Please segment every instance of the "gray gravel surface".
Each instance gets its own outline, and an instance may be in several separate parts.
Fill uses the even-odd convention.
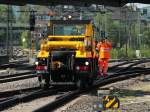
[[[10,68],[12,69],[8,68],[5,70],[0,70],[0,76],[11,75],[15,74],[20,73],[28,72],[30,70],[17,70]]]
[[[148,75],[143,82],[143,78],[139,77],[128,80],[115,83],[108,85],[102,88],[109,88],[108,89],[111,95],[116,95],[120,99],[121,105],[119,109],[113,111],[115,112],[119,112],[117,111],[124,112],[150,112],[150,81],[145,81],[150,78],[150,75]],[[94,104],[95,106],[96,102],[99,102],[100,98],[98,97],[97,92],[100,88],[97,90],[95,90],[85,95],[82,95],[78,98],[72,101],[66,105],[54,111],[57,112],[94,112]],[[113,110],[107,110],[104,112],[112,112]],[[107,94],[102,94],[105,95]]]
[[[10,90],[8,91],[13,90],[23,89],[26,88],[35,87],[39,86],[39,83],[37,78],[33,78],[29,79],[26,79],[12,82],[4,83],[0,84],[0,91],[7,91]]]

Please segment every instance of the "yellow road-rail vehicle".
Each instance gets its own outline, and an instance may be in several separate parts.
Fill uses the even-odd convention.
[[[60,83],[73,83],[77,85],[79,87],[85,87],[92,84],[93,80],[94,79],[96,75],[98,70],[96,54],[95,47],[96,47],[94,41],[94,34],[92,24],[90,20],[51,20],[49,24],[48,25],[48,36],[41,44],[40,52],[37,54],[36,71],[40,84],[41,84],[47,87],[48,86],[55,83],[55,84]]]

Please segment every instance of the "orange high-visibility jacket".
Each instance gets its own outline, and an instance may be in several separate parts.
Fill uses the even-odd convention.
[[[103,43],[101,42],[97,44],[97,47],[99,51],[99,57],[100,59],[105,58],[109,59],[110,57],[110,51],[112,48],[112,44],[109,42],[105,42]]]

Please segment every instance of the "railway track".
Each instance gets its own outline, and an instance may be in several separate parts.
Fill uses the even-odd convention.
[[[115,82],[124,80],[139,76],[140,75],[142,74],[140,73],[147,75],[145,74],[150,74],[150,68],[149,70],[137,71],[133,71],[121,73],[119,73],[111,75],[111,77],[108,77],[101,81],[99,81],[95,82],[93,86],[89,88],[88,88],[85,90],[77,90],[67,93],[64,94],[60,97],[54,101],[49,103],[48,104],[41,107],[33,111],[34,112],[49,112],[54,110],[62,106],[68,102],[78,97],[82,94],[90,91],[99,87],[106,86],[104,85],[110,84]]]
[[[140,61],[135,62],[124,68],[121,68],[121,69],[116,70],[115,72],[117,73],[119,73],[119,72],[127,71],[127,70],[134,68],[133,66],[136,66],[140,64],[143,64],[143,63],[149,63],[150,62],[150,60],[140,60]],[[135,68],[136,68],[136,67]]]
[[[0,101],[0,111],[2,111],[6,109],[14,106],[20,103],[30,102],[31,101],[35,99],[44,97],[48,96],[55,95],[59,92],[62,91],[69,91],[67,90],[71,88],[64,87],[58,88],[52,87],[50,88],[45,90],[41,89],[37,90],[36,91],[25,94],[24,93],[16,96],[16,95],[11,97],[5,98],[7,99],[2,99],[2,101]]]
[[[4,66],[0,67],[0,69],[3,69],[1,70],[9,68],[11,69],[18,70],[33,70],[35,67],[35,65],[32,65],[27,63],[23,63],[21,64],[17,64],[5,67]]]
[[[148,68],[140,68],[139,70],[139,67],[131,68],[132,66],[131,66],[127,68],[129,69],[130,67],[131,69],[131,71],[125,72],[121,72],[113,74],[105,78],[104,80],[95,82],[94,86],[83,91],[79,90],[71,91],[72,92],[67,92],[63,94],[58,98],[54,101],[34,111],[35,112],[44,112],[53,110],[59,107],[65,103],[72,100],[77,97],[81,94],[86,92],[91,89],[102,86],[108,84],[118,81],[119,81],[130,78],[135,77],[141,74],[148,74],[150,73],[150,69]],[[53,95],[53,93],[55,94],[60,90],[46,90],[48,91],[39,90],[39,88],[34,89],[39,91],[31,92],[29,94],[22,94],[16,97],[16,96],[14,97],[13,95],[17,95],[21,93],[28,92],[28,90],[26,89],[6,92],[0,92],[0,96],[5,97],[7,96],[6,100],[5,98],[0,100],[0,111],[5,110],[5,109],[16,105],[20,103],[18,102],[28,102],[33,100],[34,99],[35,99],[47,96]],[[134,65],[139,64],[139,63],[133,63]],[[32,91],[33,88],[30,88],[29,91],[31,90]],[[145,62],[140,62],[140,63],[144,63]],[[9,94],[11,95],[6,95]]]
[[[116,72],[117,73],[125,71],[132,68],[134,66],[136,66],[143,63],[147,63],[150,62],[150,59],[146,59],[144,60],[138,60],[134,61],[136,60],[128,61],[124,62],[113,66],[108,69],[111,71],[112,71],[112,70]],[[125,65],[127,65],[129,66],[124,67],[120,67]],[[128,64],[129,64],[130,65],[128,65]]]
[[[27,60],[21,60],[19,61],[11,62],[7,64],[0,64],[0,67],[1,69],[10,68],[18,67],[24,63],[27,63],[29,61]]]
[[[28,79],[36,77],[36,76],[34,71],[26,71],[28,72],[19,73],[8,75],[1,75],[0,78],[0,83],[4,83],[16,81],[27,79]],[[140,60],[138,61],[134,62],[136,61],[131,61],[125,62],[115,65],[108,69],[111,71],[115,71],[117,73],[122,72],[129,69],[137,69],[133,67],[133,66],[143,63],[150,62],[150,60],[146,60],[142,61],[144,60]],[[127,65],[125,64],[129,64],[127,67],[123,68],[119,67],[122,66]],[[142,69],[141,67],[140,69]]]
[[[2,75],[0,75],[0,79],[9,78],[16,77],[29,74],[34,74],[36,72],[32,71],[27,71],[25,72],[12,74]]]
[[[112,70],[116,69],[120,66],[122,66],[128,64],[133,63],[133,61],[125,61],[116,65],[114,65],[108,69]]]
[[[38,76],[35,75],[37,74],[29,74],[21,75],[24,73],[20,74],[17,74],[17,76],[12,76],[8,78],[6,78],[0,79],[0,83],[4,83],[16,81],[27,79],[33,78]],[[36,72],[32,72],[30,73],[34,73]]]
[[[28,88],[16,90],[12,90],[0,92],[0,98],[4,98],[9,97],[23,93],[30,92],[41,89],[40,87],[30,87],[32,88]]]
[[[4,83],[16,81],[26,79],[37,77],[36,76],[34,71],[27,71],[29,72],[19,73],[8,75],[6,75],[0,76],[0,83]],[[112,71],[112,70],[118,73],[133,67],[133,66],[143,63],[150,62],[150,60],[146,59],[147,60],[142,61],[144,60],[139,60],[135,62],[136,61],[129,61],[118,64],[114,66],[110,67],[110,71]],[[119,68],[119,66],[122,66],[127,64],[131,64],[125,68]]]
[[[23,60],[11,62],[7,64],[0,64],[0,69],[3,70],[9,68],[15,70],[34,70],[35,67],[36,66],[28,63],[30,61],[26,59]]]
[[[126,62],[130,61],[143,60],[149,60],[150,58],[134,58],[132,59],[110,59],[109,63],[110,62],[120,62],[125,61]]]
[[[34,88],[29,88],[25,89],[17,90],[12,91],[0,92],[0,98],[5,96],[5,97],[7,96],[11,96],[17,94],[21,94],[19,93],[23,92],[21,93],[26,92],[30,90],[30,91],[33,90],[38,89],[41,87],[38,87]],[[138,68],[133,68],[130,70],[126,72],[123,72],[117,73],[114,75],[119,74],[117,75],[121,74],[132,73],[138,73],[136,72],[141,73],[142,73],[146,71],[147,69],[149,72],[150,69],[148,68],[142,68],[136,67]],[[107,77],[112,77],[113,75],[113,74],[109,76]]]

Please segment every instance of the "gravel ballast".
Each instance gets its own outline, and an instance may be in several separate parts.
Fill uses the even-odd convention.
[[[120,101],[120,107],[119,109],[114,111],[114,112],[118,112],[118,110],[122,112],[150,112],[150,81],[146,80],[149,79],[150,79],[150,75],[146,76],[145,80],[143,80],[143,76],[141,77],[134,78],[132,79],[119,82],[108,85],[102,88],[108,88],[110,92],[110,95],[114,95],[118,96],[118,97]],[[97,94],[97,90],[95,90],[85,95],[82,95],[78,98],[74,100],[62,107],[54,111],[57,112],[94,112],[94,106],[96,103],[94,102],[98,102],[100,99]],[[104,112],[112,112],[112,110],[107,110]],[[101,89],[100,87],[99,89]]]

